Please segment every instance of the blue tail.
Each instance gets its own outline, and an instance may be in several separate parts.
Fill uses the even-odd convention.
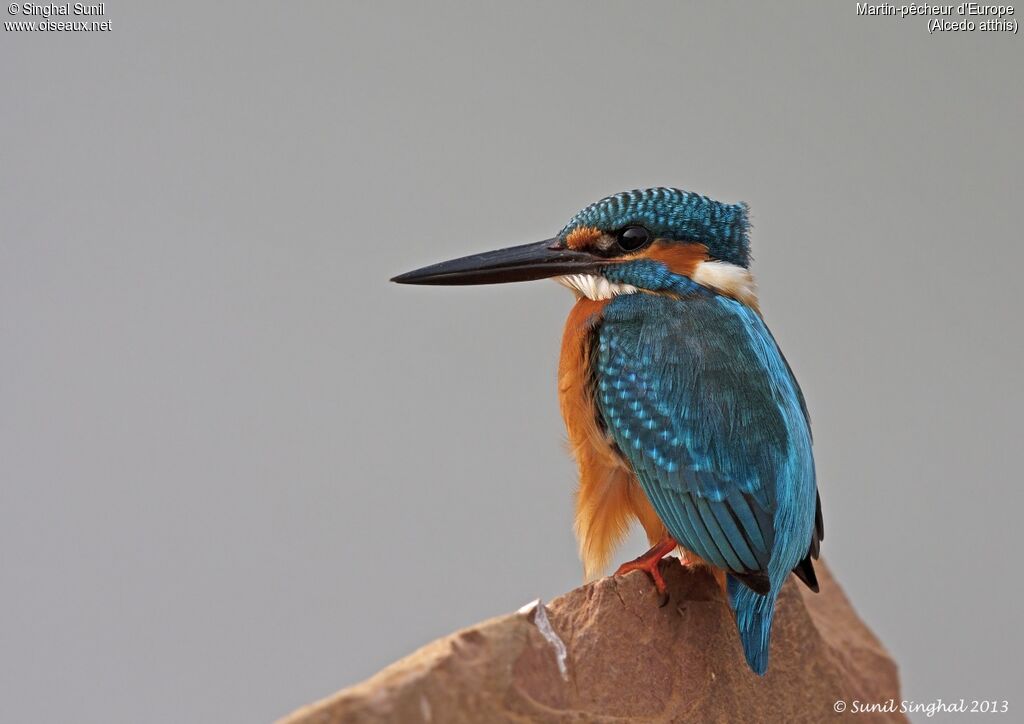
[[[770,638],[778,591],[773,588],[768,594],[762,595],[754,592],[732,576],[727,575],[727,586],[730,604],[736,616],[737,626],[747,662],[752,671],[759,675],[764,675],[768,666]]]

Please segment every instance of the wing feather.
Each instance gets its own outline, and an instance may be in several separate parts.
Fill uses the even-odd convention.
[[[774,556],[791,568],[811,552],[816,553],[821,521],[814,519],[815,484],[810,456],[810,436],[803,399],[789,369],[760,318],[735,301],[707,294],[681,299],[639,294],[616,298],[608,305],[598,334],[595,387],[598,410],[620,451],[630,464],[659,516],[675,538],[685,547],[717,567],[747,576],[748,585],[761,586]],[[794,515],[777,516],[781,503],[792,508]]]

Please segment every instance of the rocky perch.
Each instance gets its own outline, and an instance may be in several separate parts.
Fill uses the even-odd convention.
[[[661,562],[671,599],[661,608],[649,577],[639,571],[620,578],[606,578],[574,590],[546,604],[535,602],[514,613],[494,618],[435,641],[362,682],[286,716],[279,724],[328,724],[358,722],[489,722],[821,722],[842,716],[858,723],[907,721],[898,713],[849,713],[853,701],[882,704],[900,700],[897,665],[857,614],[823,563],[817,565],[821,592],[815,595],[791,579],[780,595],[768,674],[761,679],[747,669],[733,620],[721,590],[707,572],[686,570],[673,557]],[[838,700],[848,706],[845,715],[836,714]]]

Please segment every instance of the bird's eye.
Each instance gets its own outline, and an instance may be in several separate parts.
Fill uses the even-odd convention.
[[[642,226],[636,225],[624,227],[619,233],[617,237],[618,245],[625,251],[635,251],[647,245],[651,239],[651,235],[649,231]]]

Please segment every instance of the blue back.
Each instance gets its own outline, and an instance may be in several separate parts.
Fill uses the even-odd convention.
[[[615,297],[607,306],[595,339],[595,398],[600,415],[670,534],[685,548],[730,574],[730,596],[749,663],[758,674],[765,671],[775,597],[791,570],[806,557],[813,542],[817,491],[809,425],[799,388],[761,316],[744,305],[670,273],[662,282],[680,297],[639,293]],[[764,596],[737,583],[766,578]]]

